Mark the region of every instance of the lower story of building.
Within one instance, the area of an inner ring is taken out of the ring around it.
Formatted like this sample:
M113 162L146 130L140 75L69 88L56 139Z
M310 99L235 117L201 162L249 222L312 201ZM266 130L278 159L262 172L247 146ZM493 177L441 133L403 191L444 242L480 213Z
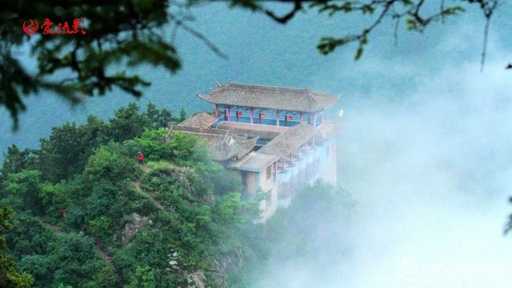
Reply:
M323 181L332 185L336 185L337 181L336 177L337 173L336 156L336 145L335 141L326 141L307 152L301 155L292 161L283 161L275 162L258 172L254 172L240 171L241 178L244 189L244 195L248 197L256 197L259 193L263 194L263 199L260 203L261 218L260 221L265 221L274 214L278 207L287 207L291 202L296 194L302 189L318 180Z

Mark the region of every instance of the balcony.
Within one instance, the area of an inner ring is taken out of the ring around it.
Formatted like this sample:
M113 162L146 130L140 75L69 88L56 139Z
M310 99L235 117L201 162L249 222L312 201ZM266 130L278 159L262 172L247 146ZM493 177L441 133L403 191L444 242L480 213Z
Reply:
M231 120L229 121L224 120L224 116L221 116L219 119L220 122L230 122L246 123L251 124L250 117L244 116L238 117L231 117ZM252 124L257 124L268 125L277 126L277 121L276 119L272 119L264 118L260 120L259 118L255 117ZM299 124L301 122L299 121L290 120L286 121L282 118L279 123L279 126L288 127L292 127Z

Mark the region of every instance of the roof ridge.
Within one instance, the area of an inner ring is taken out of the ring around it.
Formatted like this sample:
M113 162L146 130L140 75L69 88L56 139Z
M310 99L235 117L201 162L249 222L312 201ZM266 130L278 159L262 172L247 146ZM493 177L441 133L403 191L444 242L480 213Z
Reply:
M247 84L236 82L230 82L226 84L221 85L220 87L234 86L243 87L261 88L265 89L284 90L299 91L306 92L311 91L307 88L298 88L283 86L266 85L260 84Z
M308 88L297 88L259 85L255 84L246 84L230 82L221 86L213 88L208 95L199 95L200 98L210 103L239 106L244 106L258 108L263 108L305 112L316 112L333 105L336 101L335 97L321 94L313 91ZM323 99L328 97L333 99Z

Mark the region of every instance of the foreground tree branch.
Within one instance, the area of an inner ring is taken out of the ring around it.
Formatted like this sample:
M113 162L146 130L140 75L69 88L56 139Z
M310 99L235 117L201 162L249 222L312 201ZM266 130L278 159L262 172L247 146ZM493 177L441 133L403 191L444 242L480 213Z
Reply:
M230 0L231 6L239 6L256 11L262 12L278 23L286 24L294 18L299 10L316 10L321 13L325 13L330 16L342 17L351 14L360 14L364 17L372 19L370 25L362 28L358 33L347 33L341 36L326 36L321 38L317 47L320 53L326 55L340 47L354 42L358 43L354 58L359 60L362 55L365 47L368 43L371 32L388 17L395 21L394 31L395 43L397 38L399 25L402 21L408 31L422 32L433 23L439 21L443 23L446 17L461 14L468 6L476 6L481 9L485 18L483 46L481 56L481 70L484 66L487 50L488 35L491 18L499 4L499 0L454 0L449 3L443 0L436 6L432 6L437 1L415 0L368 0L364 1L350 0L273 0L262 1L252 0L246 1ZM288 4L293 6L287 14L279 17L266 6L269 3L277 3ZM434 13L432 7L440 7Z
M106 94L114 88L118 88L136 97L143 96L143 89L151 83L138 74L125 72L140 65L150 65L162 68L173 74L181 68L181 60L173 39L163 38L163 29L169 25L173 26L174 30L182 29L202 42L218 56L227 57L207 37L186 23L193 21L190 10L194 1L127 0L106 1L88 0L68 1L56 0L48 1L38 0L32 1L8 0L4 3L0 21L2 41L0 48L0 107L4 106L11 115L16 129L19 113L26 109L23 98L29 95L44 90L52 92L74 103L78 103L87 97ZM53 22L55 29L59 23L71 23L78 18L83 19L83 33L72 35L46 35L42 33L43 28L42 24L48 21ZM37 70L29 72L24 63L13 52L30 42L31 54L37 61ZM30 35L23 32L22 27L25 23L34 24L36 20L41 33Z
M196 6L215 1L195 0L120 0L112 1L86 0L66 1L60 0L42 1L6 0L0 18L0 34L2 38L0 45L0 105L8 110L17 128L19 113L26 109L24 97L45 90L50 91L73 103L78 103L90 96L104 95L116 87L136 97L143 96L143 88L151 85L150 81L140 75L125 72L140 65L150 65L160 67L171 73L176 73L181 67L181 60L174 42L177 31L182 30L201 41L216 55L223 58L228 58L208 37L188 24L194 19L191 15L191 9ZM302 11L314 11L334 17L344 17L356 14L369 20L369 24L358 31L348 31L339 35L329 35L321 38L317 46L320 53L326 55L353 42L357 44L354 56L356 60L361 58L370 38L378 27L388 19L394 22L393 34L396 42L400 25L403 24L408 31L422 32L433 23L463 12L467 7L476 6L482 11L486 20L481 58L481 68L485 62L490 21L499 4L500 0L456 0L439 2L422 0L222 0L232 7L247 9L265 15L274 21L283 25L289 23ZM42 22L47 19L56 22L70 22L76 18L84 18L86 33L73 36L26 35L22 31L22 23L34 19ZM30 42L32 55L37 61L37 71L29 71L16 55L16 51ZM277 3L290 6L285 14L276 12L273 5ZM171 26L171 37L164 37L162 31Z

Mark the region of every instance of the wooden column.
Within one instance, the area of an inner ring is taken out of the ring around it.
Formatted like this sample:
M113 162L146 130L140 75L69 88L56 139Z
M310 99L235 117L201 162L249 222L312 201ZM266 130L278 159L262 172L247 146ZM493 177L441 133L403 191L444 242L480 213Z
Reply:
M215 103L214 110L214 114L216 118L220 115L218 115L219 113L218 112L218 108L216 104Z
M251 107L249 112L250 122L252 125L254 122L254 108Z
M227 121L231 121L231 109L228 105L226 108L227 117Z
M276 121L276 125L279 126L280 126L280 111L278 110L275 111Z

